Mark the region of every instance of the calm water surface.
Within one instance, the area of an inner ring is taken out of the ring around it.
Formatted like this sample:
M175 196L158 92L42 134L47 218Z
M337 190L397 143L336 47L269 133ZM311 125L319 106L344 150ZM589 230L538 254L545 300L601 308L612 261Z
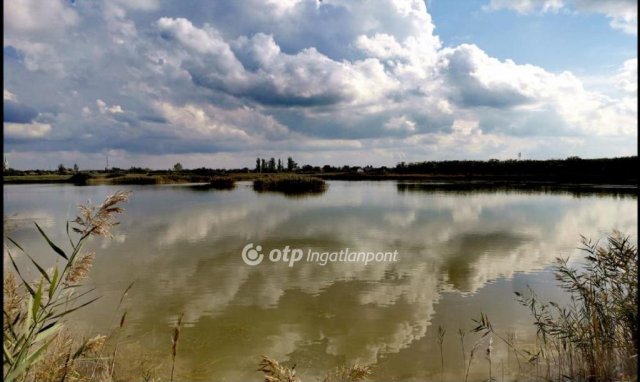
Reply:
M184 311L186 324L181 335L177 365L179 380L260 381L256 367L262 353L294 365L305 382L316 380L333 367L356 362L375 364L374 380L387 381L462 380L464 372L458 329L469 330L481 311L488 314L498 332L516 332L523 345L532 340L529 313L514 300L513 293L531 286L543 297L563 300L555 289L550 267L557 256L581 259L578 249L580 234L598 239L614 228L630 233L637 232L637 197L609 195L578 196L567 193L482 192L428 192L401 187L391 182L331 182L327 192L317 196L290 198L277 194L257 194L244 182L232 191L198 191L188 186L126 186L135 192L113 240L96 239L91 243L97 254L90 281L102 298L71 318L78 332L85 335L108 331L116 327L124 310L128 312L124 332L120 337L121 356L158 365L159 375L169 375L170 334L177 316ZM64 221L74 217L76 204L89 199L96 202L123 186L9 185L4 187L5 216L10 216L11 236L51 266L54 260L29 222L36 220L60 243L65 243ZM338 251L344 247L364 251L399 251L397 263L358 264L338 263L322 266L316 263L285 264L264 262L254 268L243 263L239 252L248 243L260 244L265 250L287 246L320 251ZM508 379L514 364L505 348L495 344L493 374ZM483 354L472 364L470 380L487 379L489 370ZM445 327L443 374L437 338L438 326ZM118 310L122 292L132 281L136 282ZM467 354L476 338L470 334L464 338Z

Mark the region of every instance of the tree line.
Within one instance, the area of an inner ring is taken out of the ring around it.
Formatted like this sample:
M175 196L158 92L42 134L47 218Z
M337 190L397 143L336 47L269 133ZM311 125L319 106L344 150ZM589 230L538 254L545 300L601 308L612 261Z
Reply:
M137 174L158 175L174 173L212 176L230 173L282 173L293 172L305 174L325 174L384 177L395 174L401 176L419 175L434 176L458 176L476 178L488 177L492 178L544 180L611 182L630 184L637 182L636 169L638 162L638 156L613 158L583 159L575 156L564 159L534 160L464 160L401 162L392 167L356 166L334 166L330 165L314 166L308 164L300 165L290 156L285 160L273 157L267 158L257 157L253 168L246 167L233 169L204 167L187 169L179 162L167 170L133 167L127 169L112 167L101 170L83 170L75 163L70 169L61 163L56 170L20 170L10 169L5 160L4 175L76 174L82 172L103 172L112 175Z
M261 173L270 172L292 172L296 171L299 167L297 163L293 159L290 155L286 162L286 166L280 158L276 160L273 156L269 159L261 158L260 157L256 158L255 172Z

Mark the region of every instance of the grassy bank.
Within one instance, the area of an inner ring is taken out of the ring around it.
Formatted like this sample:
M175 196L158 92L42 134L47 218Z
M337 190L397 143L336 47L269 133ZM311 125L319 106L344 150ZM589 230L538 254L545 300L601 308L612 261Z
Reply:
M62 175L48 174L46 175L23 175L3 176L3 182L6 184L18 184L41 183L72 183L70 179L72 175Z
M180 174L149 175L145 174L126 174L82 173L78 176L68 175L30 175L4 176L2 181L6 184L13 184L64 183L80 185L98 185L102 184L125 185L143 185L197 183L212 183L246 181L277 179L299 176L304 177L311 177L326 180L361 181L391 181L410 182L414 184L422 184L422 186L406 186L407 189L411 187L426 188L438 188L439 190L482 189L518 188L535 190L558 189L592 190L596 193L600 190L612 190L623 193L637 190L637 184L623 179L619 182L586 182L557 179L551 180L538 177L529 178L521 177L454 175L406 174L388 173L384 174L328 173L317 173L312 172L301 174L279 173L268 174L252 173L232 173L222 176L211 176Z
M80 185L100 185L104 184L111 185L145 185L168 184L193 183L205 183L211 180L211 176L206 176L186 174L171 174L157 175L135 174L126 174L122 175L118 174L92 173L81 173L72 175L33 175L11 176L4 176L3 180L5 184L21 184L44 183L66 183Z

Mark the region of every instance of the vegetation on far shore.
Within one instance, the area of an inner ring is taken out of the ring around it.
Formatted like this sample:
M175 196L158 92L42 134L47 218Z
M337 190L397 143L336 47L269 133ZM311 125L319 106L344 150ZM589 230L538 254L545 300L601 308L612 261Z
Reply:
M142 380L147 381L180 380L175 364L179 356L181 317L173 326L167 346L170 357L170 368L144 365L141 354L136 357L118 357L119 334L126 322L127 311L123 312L119 325L113 333L78 340L66 325L64 318L78 309L95 302L90 289L83 285L96 255L83 249L85 242L93 236L111 236L110 230L118 223L114 217L123 211L119 204L128 200L129 192L116 192L98 206L80 205L78 217L67 224L67 235L72 249L69 253L53 242L40 227L36 227L54 255L62 259L62 263L46 270L16 242L10 238L11 247L5 242L6 253L14 269L4 274L3 335L3 375L5 381L75 381L96 382ZM515 335L503 333L492 325L487 315L481 314L471 332L478 338L469 350L465 344L466 331L459 330L462 359L466 366L465 382L469 380L469 370L474 362L483 362L478 353L483 348L489 380L496 380L497 371L492 363L494 340L504 343L515 356L518 366L516 371L518 380L577 381L637 381L637 359L639 346L637 301L638 283L638 249L627 236L614 231L603 246L583 238L586 265L578 269L570 267L565 259L558 259L554 271L560 287L570 295L571 304L540 301L532 289L527 295L517 292L517 300L530 310L538 339L535 344L522 345L515 342ZM263 355L258 367L266 382L300 382L295 369ZM328 371L323 381L362 381L376 372L371 365L356 365ZM18 267L14 259L16 250L27 257L40 276L34 281L25 279L26 272ZM447 332L446 328L438 327L438 339L442 358L442 344ZM140 363L137 373L127 374L126 370L134 370L130 363ZM123 292L121 303L133 283ZM444 370L444 357L441 361Z
M253 181L253 190L260 192L281 192L285 194L290 195L313 193L321 193L325 191L327 187L326 183L323 179L315 177L299 175L288 175L286 176L279 176L277 177L271 176L259 178Z
M102 170L80 170L76 164L71 170L60 164L57 170L29 170L23 171L5 168L3 174L4 183L71 183L79 185L106 184L134 185L138 184L203 183L210 183L212 178L221 176L231 178L235 181L294 175L304 175L333 180L417 180L463 182L477 181L514 183L519 182L546 182L568 184L604 184L637 185L637 173L638 156L617 158L583 159L572 157L562 160L500 160L494 159L486 161L434 161L409 163L401 162L394 167L352 166L316 166L308 165L299 166L290 156L285 163L281 160L257 158L255 168L223 169L204 168L184 169L180 163L176 163L171 170L154 170L147 168L132 167L128 169L114 168Z
M213 176L209 181L209 186L215 189L219 189L224 190L233 189L235 186L235 181L232 177L226 176Z

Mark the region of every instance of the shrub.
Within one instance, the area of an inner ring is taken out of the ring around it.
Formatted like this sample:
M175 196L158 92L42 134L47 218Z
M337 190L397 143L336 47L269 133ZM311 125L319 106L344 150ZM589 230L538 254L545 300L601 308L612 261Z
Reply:
M93 178L92 177L89 173L80 172L76 172L70 177L69 181L76 185L87 185L89 179Z
M216 176L212 177L209 183L210 187L216 189L233 189L235 186L235 182L233 178L226 176Z
M287 194L320 193L326 190L326 182L321 178L297 175L288 175L286 176L270 176L253 180L253 190L260 192L268 191L277 192L281 192Z

